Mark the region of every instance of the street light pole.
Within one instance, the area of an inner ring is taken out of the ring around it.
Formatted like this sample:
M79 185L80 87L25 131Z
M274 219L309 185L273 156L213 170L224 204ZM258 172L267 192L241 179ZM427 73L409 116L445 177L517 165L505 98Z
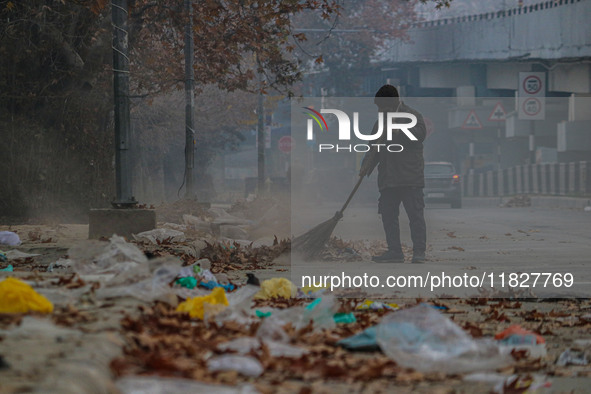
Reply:
M259 71L258 75L259 89L257 107L257 116L258 120L257 127L257 148L258 180L257 184L259 197L262 193L265 185L265 141L264 118L264 99L262 90L263 86L263 80L262 75ZM257 65L258 63L258 55L257 57Z
M128 28L128 9L127 0L112 0L113 52L113 60L114 114L114 126L116 156L115 157L116 189L116 199L112 202L113 206L120 208L132 207L137 203L132 192L131 162L130 151L131 142L130 129L129 86Z
M194 53L192 10L192 5L191 0L184 0L184 8L188 19L185 28L184 46L185 58L185 99L186 103L185 108L185 173L186 187L185 198L190 199L194 197L194 180L193 176L194 158L195 138L194 123L195 119L194 114L194 71L193 67Z

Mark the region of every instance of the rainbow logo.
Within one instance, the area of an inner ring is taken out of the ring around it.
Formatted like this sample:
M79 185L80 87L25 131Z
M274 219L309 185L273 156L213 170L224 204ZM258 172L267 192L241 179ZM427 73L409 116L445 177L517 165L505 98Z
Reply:
M322 131L326 130L327 131L328 131L328 127L326 122L324 118L320 113L313 109L309 107L303 107L303 108L308 111L304 111L303 113L308 115L314 119L319 126Z

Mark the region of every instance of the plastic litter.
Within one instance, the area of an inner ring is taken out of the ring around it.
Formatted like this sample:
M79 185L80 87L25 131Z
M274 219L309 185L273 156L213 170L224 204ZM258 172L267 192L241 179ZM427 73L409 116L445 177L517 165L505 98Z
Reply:
M21 244L21 241L19 237L16 233L9 231L0 231L0 245L2 245L17 246Z
M556 362L556 366L563 366L572 365L585 366L589 364L589 360L588 356L585 351L570 349L570 348L562 352Z
M216 287L209 295L191 298L190 298L178 305L177 312L189 313L192 318L196 318L203 319L207 308L207 313L215 313L215 311L223 309L229 305L224 289L220 287ZM213 308L210 306L216 306Z
M501 352L504 354L510 354L513 350L518 351L526 350L528 358L538 358L545 357L547 353L546 349L545 340L543 337L533 332L527 330L518 325L512 325L500 333L496 334L495 338L499 343Z
M228 342L220 343L217 347L218 350L223 351L230 351L238 353L243 355L251 352L252 351L256 351L260 349L261 343L259 339L252 337L240 337L235 339Z
M215 281L210 281L206 282L199 282L199 286L203 287L207 289L211 290L217 287L220 287L229 292L235 289L235 286L232 284L222 284Z
M534 339L535 341L534 343L540 344L545 343L545 339L541 336L531 331L525 329L518 325L513 325L497 334L493 337L497 340L502 341L511 337L515 337L510 340L514 342L516 341L521 342L520 344L530 344ZM522 337L519 339L517 338Z
M521 335L512 335L500 341L499 340L500 349L503 354L510 354L514 351L525 351L528 358L535 359L545 357L547 353L545 343L537 344L534 336L528 335L523 336Z
M497 383L491 392L501 394L520 392L518 393L537 393L550 392L543 389L550 389L552 385L551 381L547 381L545 376L541 375L511 375L502 381Z
M76 245L68 250L68 255L73 262L72 267L74 271L80 274L117 273L135 268L139 264L147 264L147 259L143 252L134 245L126 242L124 238L113 234L108 243L92 240L86 241Z
M197 279L193 277L183 277L176 280L175 283L186 288L190 289L194 289L197 285Z
M307 349L302 348L284 343L274 341L264 340L263 342L267 347L271 356L275 357L298 358L302 357L304 355L309 353Z
M428 305L422 304L412 308L394 312L384 317L381 323L377 327L376 340L384 353L402 366L413 368L422 372L440 371L446 373L459 373L490 370L509 365L510 359L507 355L503 355L495 342L487 339L473 339L465 331L435 309Z
M297 288L292 282L285 278L279 277L264 280L261 284L259 293L255 295L255 299L262 299L266 300L276 298L283 298L287 299L295 297L297 294Z
M216 322L221 323L228 321L235 322L239 324L243 324L247 326L252 323L258 322L258 319L252 315L251 303L254 295L258 292L259 288L252 285L246 285L233 292L226 294L229 306L215 315Z
M260 318L264 318L268 317L272 315L272 312L270 311L264 312L260 310L256 310L255 312L256 316Z
M49 300L35 291L31 286L20 280L13 278L5 278L0 284L0 313L26 313L30 312L51 313L53 310L53 306Z
M8 260L19 259L38 256L41 254L39 254L22 252L18 250L10 250L6 252L5 253L5 254Z
M334 316L337 311L337 304L334 295L330 294L331 295L325 295L321 298L318 298L305 307L304 311L300 319L295 325L296 329L300 329L306 326L311 321L313 321L313 326L315 330L324 329L333 329L336 325Z
M347 338L341 340L337 342L337 345L345 348L349 350L360 351L376 351L380 349L376 339L377 328L375 326L367 329L360 333Z
M8 259L5 253L1 251L0 252L0 262L6 262Z
M95 293L98 299L102 299L124 297L133 297L143 301L152 301L158 299L165 300L169 299L169 296L174 294L184 297L193 297L204 293L196 289L191 290L183 287L174 288L169 285L176 280L181 263L174 258L168 257L150 260L147 264L139 264L134 268L120 273L106 283L104 287L99 288Z
M355 323L356 321L355 315L352 313L337 313L332 316L336 324L346 324Z
M2 269L0 269L0 272L13 272L13 267L12 265L8 265L8 266Z
M186 240L185 234L181 231L165 228L160 228L142 232L137 234L133 234L133 238L138 241L142 241L149 242L153 244L159 244L163 242L185 242Z
M252 357L236 355L223 355L213 357L207 361L208 370L213 372L222 371L235 371L245 376L252 377L259 377L264 371L263 367L259 361Z
M156 377L152 376L129 376L116 381L116 386L122 394L167 394L171 393L180 394L207 394L211 393L222 394L254 394L259 392L253 386L248 384L236 386L230 386L204 383L189 379Z
M356 308L356 310L381 310L385 309L390 310L395 310L400 309L398 305L394 303L384 303L366 299L363 303L359 304Z
M208 282L210 281L217 282L217 279L213 273L208 269L203 269L199 275L204 282Z
M284 343L289 342L290 338L283 328L286 324L291 323L293 324L299 322L304 311L304 307L293 307L291 308L283 309L274 311L271 316L264 319L260 325L256 333L256 337L261 339Z

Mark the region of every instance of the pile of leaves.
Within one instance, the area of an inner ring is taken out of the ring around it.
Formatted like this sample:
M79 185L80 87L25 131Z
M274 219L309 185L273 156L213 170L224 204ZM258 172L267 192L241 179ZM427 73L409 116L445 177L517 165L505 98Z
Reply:
M338 341L376 325L388 311L381 310L363 311L354 310L362 299L349 299L340 301L339 312L354 312L357 322L349 324L341 324L330 330L314 331L312 323L296 331L290 322L282 327L290 339L290 345L305 349L307 353L298 357L273 357L263 343L260 349L251 350L247 355L257 359L265 370L254 385L262 392L273 392L279 384L288 380L293 384L300 385L333 384L340 381L349 384L401 385L432 384L448 384L450 376L440 373L421 373L403 368L379 352L363 353L347 351L335 345ZM188 378L211 383L235 384L250 381L236 372L209 372L206 361L217 354L230 354L217 348L219 344L243 337L255 337L261 321L244 325L234 321L220 323L190 320L187 315L176 313L173 307L157 302L153 307L140 306L140 315L127 316L121 321L126 344L122 357L112 360L111 369L117 376L153 374ZM417 298L416 303L429 302L446 314L474 338L494 335L512 324L519 324L523 327L545 337L549 343L548 356L542 359L534 359L519 351L511 353L516 363L501 372L523 379L533 373L554 376L572 375L587 376L588 370L580 366L558 367L553 361L568 343L566 330L588 331L591 323L588 319L589 302L561 301L560 310L545 312L533 308L536 304L506 299L473 298L469 299L423 300ZM276 308L290 308L301 304L302 300L272 300L264 304ZM415 305L412 301L406 306ZM253 307L261 307L255 303Z
M279 241L276 236L272 246L262 246L254 247L252 243L246 246L240 244L236 242L205 243L207 246L201 251L200 258L206 258L210 260L212 264L211 271L214 273L220 273L237 270L256 270L269 268L273 260L282 254L290 251L290 243L287 239Z
M327 243L325 249L320 253L320 258L325 261L348 261L346 262L368 260L375 256L380 255L387 250L387 243L383 240L346 240L336 237L331 237ZM403 252L408 256L412 256L412 248L409 247L403 244Z
M135 318L127 316L122 320L126 343L123 356L112 361L111 369L118 376L133 374L157 374L163 376L183 377L206 382L234 384L247 379L234 372L209 372L205 361L213 355L225 353L217 349L219 344L241 337L254 337L259 326L259 321L248 326L233 322L217 323L190 320L188 315L176 313L173 308L165 304L159 303L151 307L140 307L141 315ZM357 323L342 325L330 331L314 331L311 324L297 331L289 322L284 328L292 340L291 344L306 349L308 353L296 358L273 357L263 343L261 349L251 351L248 355L257 359L263 366L265 371L261 379L268 382L278 382L288 379L296 379L309 382L320 379L346 379L352 381L369 381L378 378L396 378L400 375L406 377L407 371L397 366L395 362L380 354L376 354L369 359L362 355L349 352L335 345L338 340L359 332L378 323L383 311L357 312ZM352 308L345 303L340 309L344 311Z

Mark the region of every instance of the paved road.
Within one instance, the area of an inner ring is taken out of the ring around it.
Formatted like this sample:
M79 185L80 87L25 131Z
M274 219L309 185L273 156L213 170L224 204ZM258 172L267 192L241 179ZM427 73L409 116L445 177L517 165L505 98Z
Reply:
M572 273L575 284L570 288L550 286L556 276L551 276L546 288L540 286L540 281L545 281L547 277L540 277L535 289L521 287L522 295L531 294L539 296L591 296L591 213L580 210L529 208L477 208L451 209L441 205L427 206L425 213L428 229L428 261L425 265L405 264L343 263L306 263L292 255L292 279L301 281L301 275L340 275L343 271L356 275L365 273L377 275L383 280L389 275L439 274L443 271L447 274L485 277L485 283L490 283L490 273L494 271L494 286L498 291L503 271L507 289L509 273L529 273L534 272L558 274ZM344 239L384 239L383 230L375 206L358 204L351 206L333 234ZM338 209L337 205L325 205L319 207L297 209L292 216L292 233L299 234L318 222L328 218ZM410 244L407 215L401 211L401 230L403 242ZM403 295L415 295L432 296L430 290L421 289L413 292L404 291ZM462 295L467 294L465 288L454 291L440 290L439 293ZM517 283L521 284L526 277L520 276ZM533 276L525 284L533 284Z

